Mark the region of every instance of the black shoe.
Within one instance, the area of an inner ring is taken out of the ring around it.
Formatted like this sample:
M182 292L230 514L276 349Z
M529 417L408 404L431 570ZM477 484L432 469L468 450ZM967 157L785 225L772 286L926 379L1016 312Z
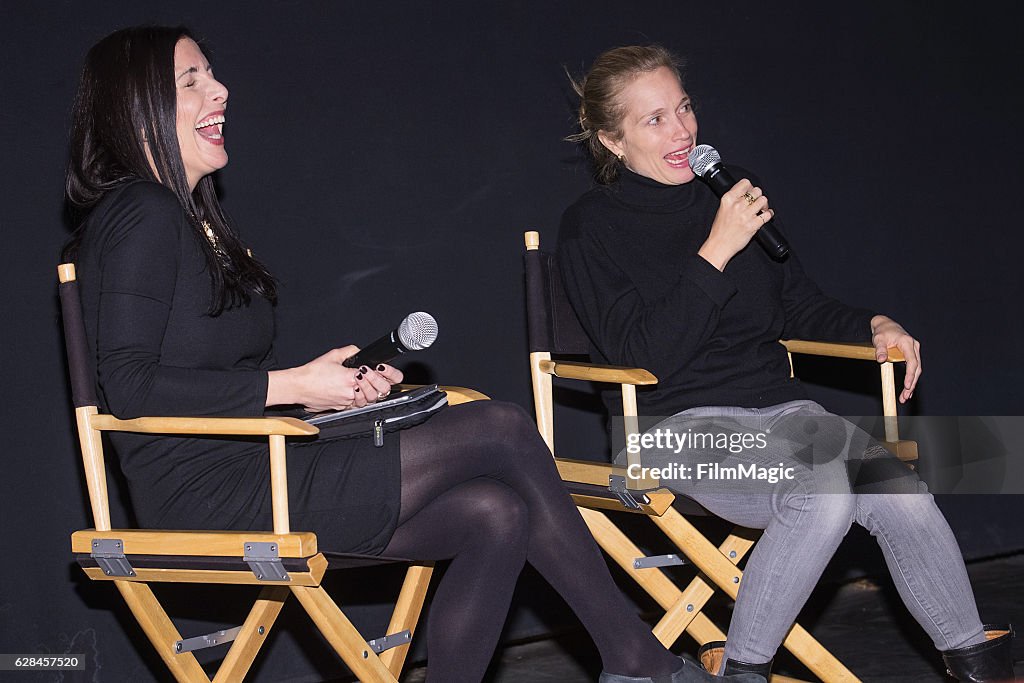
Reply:
M1010 681L1015 680L1012 663L1011 645L1014 634L1012 625L1002 625L986 624L984 627L987 638L986 642L954 649L942 652L942 656L947 668L947 673L958 681L964 681L974 683Z
M751 681L756 681L759 683L766 683L769 679L773 661L759 664L754 664L737 661L738 660L727 659L723 673L725 677L729 678L740 675L751 676Z
M682 666L675 673L651 677L633 677L602 672L599 679L599 683L763 683L763 679L757 676L743 673L736 675L719 676L706 672L699 667L685 660L681 660Z
M730 659L725 661L725 666L721 667L726 641L711 641L702 646L698 652L698 659L705 670L713 673L722 668L723 675L727 676L739 674L751 674L761 677L756 679L759 683L768 681L773 660L762 664L752 664Z

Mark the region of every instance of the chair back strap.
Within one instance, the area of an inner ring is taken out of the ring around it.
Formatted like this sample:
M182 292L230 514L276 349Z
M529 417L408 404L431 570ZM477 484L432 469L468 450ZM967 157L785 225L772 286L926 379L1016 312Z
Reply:
M582 328L565 292L555 256L537 249L526 250L524 257L526 283L527 318L530 352L549 352L557 354L588 354L590 350L589 339Z
M98 405L95 388L95 371L93 365L92 356L89 352L78 284L72 267L70 271L70 278L60 283L59 292L66 350L73 401L75 408Z

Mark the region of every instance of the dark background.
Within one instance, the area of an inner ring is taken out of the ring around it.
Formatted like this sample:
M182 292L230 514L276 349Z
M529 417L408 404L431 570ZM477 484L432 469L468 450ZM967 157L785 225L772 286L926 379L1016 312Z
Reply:
M441 324L438 344L407 367L410 379L463 384L530 408L520 257L524 229L540 229L544 245L553 246L562 210L592 182L584 158L562 138L574 131L574 101L562 67L578 76L600 51L619 44L660 42L687 57L686 86L697 102L701 141L716 145L725 159L757 171L808 271L830 294L892 315L923 341L926 373L909 412L922 415L1022 415L1020 227L1021 14L1015 3L696 3L692 2L440 3L262 2L17 3L2 1L2 249L4 426L3 576L0 582L0 652L86 652L97 664L89 680L147 679L154 658L116 604L113 587L90 585L70 562L67 534L90 524L62 358L54 269L68 226L61 202L70 106L83 56L90 45L116 28L141 22L186 23L210 42L209 58L231 92L226 135L231 164L219 177L224 203L254 250L282 281L277 354L284 363L299 364L332 346L368 342L412 310L431 310ZM948 496L940 501L969 558L1024 548L1019 496ZM877 414L877 371L868 364L847 364L841 390L832 363L807 363L814 396L841 414ZM318 679L306 661L323 657L323 648L298 628L278 635L258 677ZM560 454L600 458L605 449L599 414L573 408L562 412ZM565 623L566 615L538 609L552 596L535 580L524 585L510 632L518 635ZM879 570L879 553L856 531L829 573ZM177 614L192 618L213 595L180 598Z

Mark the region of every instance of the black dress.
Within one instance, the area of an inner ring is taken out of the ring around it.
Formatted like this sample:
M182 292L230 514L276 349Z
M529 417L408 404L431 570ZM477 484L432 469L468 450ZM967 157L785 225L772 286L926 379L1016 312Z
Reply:
M274 369L272 304L256 295L249 305L232 307L215 316L209 315L211 285L200 237L171 191L158 183L139 181L113 190L93 209L86 222L77 265L89 344L95 352L100 407L123 419L141 416L263 416L269 369ZM263 439L196 438L112 433L111 438L130 488L133 507L140 523L155 528L206 528L272 529L267 441ZM315 531L323 549L341 552L380 553L396 528L400 497L399 432L388 434L383 447L374 447L370 438L332 439L328 430L305 442L288 441L289 499L292 529Z

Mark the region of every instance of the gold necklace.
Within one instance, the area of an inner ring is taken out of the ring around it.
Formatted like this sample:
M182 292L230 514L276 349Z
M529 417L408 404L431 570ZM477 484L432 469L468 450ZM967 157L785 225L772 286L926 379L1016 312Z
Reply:
M213 230L209 222L205 220L201 221L201 226L206 237L212 248L218 253L222 253L222 250L219 244L219 240L216 234Z
M204 220L199 222L204 235L218 257L226 260L227 256L219 243L219 239L208 221ZM251 258L252 254L251 249L246 248L247 255ZM193 213L193 218L198 220Z
M198 222L204 235L218 258L222 260L226 260L227 256L219 242L219 238L208 221L204 220L200 220L193 214L191 214L194 220Z

